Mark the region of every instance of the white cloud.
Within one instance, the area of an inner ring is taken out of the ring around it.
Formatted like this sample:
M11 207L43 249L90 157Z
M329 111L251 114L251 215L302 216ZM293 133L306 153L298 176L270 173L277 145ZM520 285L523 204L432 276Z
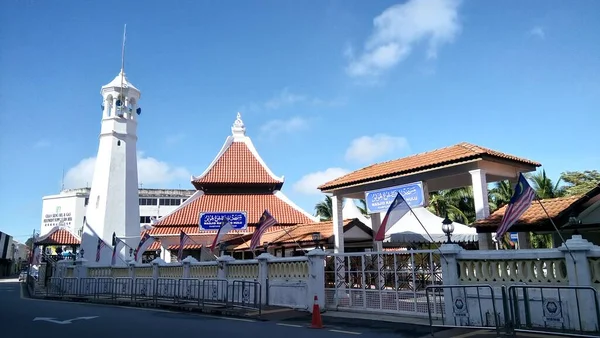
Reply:
M152 157L145 157L143 152L138 152L138 181L145 186L159 185L163 187L167 184L179 180L189 180L191 175L187 169L183 167L171 167L168 163L160 161ZM78 188L90 186L92 182L96 159L95 157L90 157L82 160L75 166L71 168L66 172L64 182L66 188Z
M270 136L274 136L280 134L284 134L296 132L307 129L309 125L309 121L300 117L293 117L287 120L279 119L269 121L261 127L261 132L266 135Z
M352 77L375 76L395 66L409 55L415 45L423 41L428 42L427 58L436 58L439 46L445 43L450 43L460 31L460 25L458 15L458 10L461 0L409 0L408 2L391 6L374 19L374 29L364 46L362 54L355 58L352 48L346 47L343 54L351 60L345 71Z
M383 134L377 134L373 136L363 136L352 140L350 145L346 151L345 158L348 161L352 161L362 163L368 163L385 156L397 152L407 152L409 149L408 141L403 137L396 137Z
M529 36L536 37L542 39L546 38L545 37L545 32L544 28L539 26L536 26L532 28L528 33Z
M314 195L321 194L321 191L316 188L322 184L349 173L349 170L341 168L329 168L323 171L314 172L303 176L300 180L294 183L293 187L294 191L304 194L310 195Z

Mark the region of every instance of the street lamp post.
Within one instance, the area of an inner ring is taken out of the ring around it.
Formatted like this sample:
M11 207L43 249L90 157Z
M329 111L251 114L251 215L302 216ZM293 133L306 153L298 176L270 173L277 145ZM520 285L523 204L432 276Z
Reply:
M451 238L451 236L454 230L454 226L453 222L449 219L447 215L446 216L442 222L442 231L446 234L447 238L447 244L451 244L452 243Z
M315 244L315 249L320 249L321 247L320 248L321 233L319 232L313 232L312 235L312 239Z

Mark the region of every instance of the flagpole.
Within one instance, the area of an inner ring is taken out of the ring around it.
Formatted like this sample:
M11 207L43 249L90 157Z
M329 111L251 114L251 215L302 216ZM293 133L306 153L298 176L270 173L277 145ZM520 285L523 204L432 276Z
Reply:
M286 228L282 226L282 230L293 240L300 249L301 250L306 253L308 252L307 250L303 249L299 243L295 240L287 230L288 229L284 229Z
M429 237L431 239L432 243L434 242L433 238L429 233L423 224L405 200L405 202L406 204L409 209L413 215L417 220L423 229ZM448 262L445 256L439 247L438 245L437 249L440 253L446 264L448 265Z
M569 253L575 264L576 264L576 261L564 238L558 229L558 228L555 223L550 216L538 197L536 200L540 205L542 209L550 221L563 243L563 244Z

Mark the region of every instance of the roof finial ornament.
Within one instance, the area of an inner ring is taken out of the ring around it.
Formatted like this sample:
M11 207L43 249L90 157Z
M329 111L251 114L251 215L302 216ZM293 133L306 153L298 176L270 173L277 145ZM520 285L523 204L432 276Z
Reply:
M238 111L237 116L237 117L232 127L232 133L234 137L244 137L245 135L245 127L243 122L241 118L241 115Z

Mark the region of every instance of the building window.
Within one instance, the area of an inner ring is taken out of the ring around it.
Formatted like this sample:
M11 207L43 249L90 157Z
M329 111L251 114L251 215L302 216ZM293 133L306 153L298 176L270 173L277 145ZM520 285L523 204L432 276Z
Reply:
M89 203L89 197L86 197L84 202L84 206L87 206Z
M177 199L171 198L172 199L165 198L167 199L160 199L160 205L167 206L177 206L181 204L181 199Z
M140 216L140 224L147 224L151 223L151 216Z
M139 205L157 205L157 199L153 198L140 198L139 201Z

